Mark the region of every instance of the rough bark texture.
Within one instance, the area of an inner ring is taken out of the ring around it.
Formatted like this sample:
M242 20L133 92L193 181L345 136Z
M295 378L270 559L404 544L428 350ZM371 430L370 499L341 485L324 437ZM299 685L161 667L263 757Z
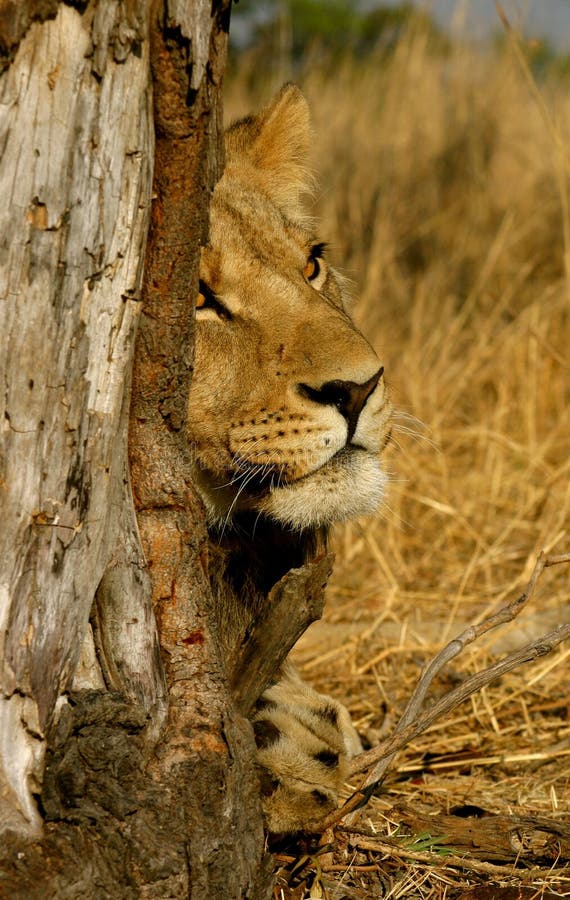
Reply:
M270 892L249 725L235 712L222 676L210 623L209 592L199 563L204 540L199 511L187 481L181 432L190 368L192 298L198 242L205 233L207 197L220 168L218 95L229 11L226 3L174 0L151 11L146 0L96 0L73 4L0 0L0 159L0 259L1 413L0 507L0 895L12 898L81 897L266 897ZM133 440L134 481L152 576L152 596L131 497L126 452L130 377L152 193L153 129L151 110L149 29L153 34L153 69L157 99L156 195L145 291L145 317L137 352ZM151 599L155 602L161 633L162 654Z
M20 42L33 22L41 22L56 16L60 0L0 0L0 73L4 70L13 59Z
M1 690L0 705L0 768L1 826L36 833L41 822L32 795L39 791L46 735L67 700L97 588L106 569L125 553L134 556L129 625L123 616L119 628L128 630L139 654L125 673L125 682L150 713L159 703L161 687L155 664L157 639L151 616L126 471L126 431L128 389L150 203L152 144L145 7L108 3L88 8L84 14L62 4L55 19L29 27L0 85L1 132L0 215L0 355L2 446L0 465L0 611Z
M192 365L193 304L200 242L207 237L208 198L222 167L220 83L224 63L230 0L91 0L69 3L0 0L0 237L1 442L0 497L0 895L12 898L245 898L263 900L271 895L271 861L265 851L252 728L244 717L300 633L319 613L331 558L293 548L286 566L270 571L254 597L246 630L235 627L228 660L220 652L219 600L242 621L244 598L217 573L190 478L184 425ZM132 493L127 453L131 375L133 384L130 440Z
M207 199L223 166L221 112L218 87L223 61L223 37L229 23L229 6L225 3L213 4L220 29L213 29L208 78L198 78L188 39L190 24L176 4L167 5L167 20L153 31L152 56L155 96L156 156L153 209L145 275L145 297L135 360L130 444L133 485L142 537L152 577L154 601L169 692L168 724L155 765L155 774L179 800L179 814L170 821L171 837L185 847L192 880L192 896L213 897L265 896L270 889L251 727L238 713L229 694L215 630L215 619L207 572L207 541L201 504L196 500L191 483L185 422L191 373L191 341L199 246L207 237Z

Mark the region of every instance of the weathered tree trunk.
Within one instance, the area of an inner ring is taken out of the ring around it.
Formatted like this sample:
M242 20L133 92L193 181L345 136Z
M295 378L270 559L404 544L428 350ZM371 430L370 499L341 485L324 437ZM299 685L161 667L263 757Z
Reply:
M2 471L0 544L2 608L2 776L4 781L2 823L23 832L38 832L40 821L32 794L39 791L47 732L67 701L96 590L120 542L137 547L136 528L125 474L129 376L150 204L153 142L145 10L129 15L122 6L108 2L82 15L62 3L54 19L27 28L14 59L2 75L1 260ZM162 692L152 659L156 637L144 616L144 589L132 601L142 614L138 638L143 640L138 676L140 695L151 709Z
M235 711L221 672L211 623L209 589L199 561L204 539L200 515L187 478L182 424L191 366L192 303L198 247L206 232L208 195L220 170L220 83L230 0L166 0L151 9L149 1L92 0L78 4L0 0L0 356L2 423L0 477L0 895L10 897L267 897L270 890L249 726ZM141 305L145 305L136 351L132 429L133 482L151 576L149 580L133 506L127 462L127 434L135 333ZM151 88L155 82L156 160L153 189L154 134ZM145 244L152 216L144 283Z

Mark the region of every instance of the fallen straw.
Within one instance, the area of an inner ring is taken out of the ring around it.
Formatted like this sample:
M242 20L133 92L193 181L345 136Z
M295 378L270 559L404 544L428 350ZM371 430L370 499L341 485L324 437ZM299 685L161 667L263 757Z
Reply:
M439 718L447 714L470 696L508 672L549 653L562 642L570 638L570 624L563 624L553 631L520 648L501 660L468 678L422 713L428 691L436 675L468 646L484 634L516 618L527 605L533 594L539 578L545 568L570 562L570 553L548 557L541 553L538 558L526 589L521 595L475 626L470 626L445 646L427 666L400 719L391 736L375 747L356 756L352 763L351 773L355 774L373 767L358 789L348 799L342 807L330 814L321 823L315 823L315 830L323 830L345 819L350 822L354 813L366 804L381 783L397 752L429 727Z

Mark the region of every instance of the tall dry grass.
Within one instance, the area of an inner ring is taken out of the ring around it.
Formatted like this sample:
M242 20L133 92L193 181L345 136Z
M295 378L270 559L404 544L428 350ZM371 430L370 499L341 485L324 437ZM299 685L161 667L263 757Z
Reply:
M418 666L463 623L478 619L524 585L540 549L562 553L570 548L570 98L566 86L550 81L533 87L512 50L498 54L458 44L445 58L432 55L426 35L412 30L391 60L344 61L334 72L308 68L300 83L312 105L315 134L314 166L321 186L315 209L334 261L354 280L354 316L381 354L396 406L395 441L387 462L392 475L387 507L377 518L339 527L335 541L337 559L325 622L309 632L296 655L306 672L320 687L346 699L360 728L374 737L385 711L395 716L409 694ZM499 790L496 776L454 780L453 772L419 799L448 804L464 795L473 798L478 783L488 807L529 809L557 815L570 812L570 756L568 649L563 649L542 668L516 673L410 749L410 753L485 746L524 752L538 746L546 753L544 767L509 769ZM458 669L479 667L507 646L538 635L570 617L570 581L567 568L550 572L524 620L457 663ZM260 106L278 85L238 68L226 91L230 117ZM558 758L547 749L562 746ZM545 718L547 705L558 711Z
M515 59L508 52L499 57L459 45L449 57L432 57L426 36L412 31L389 63L345 61L333 75L310 69L300 83L312 105L316 143L313 163L321 186L315 209L335 262L354 280L354 317L382 355L397 410L395 435L398 448L388 461L393 477L386 511L375 521L347 529L341 540L358 583L369 576L379 589L421 594L434 590L455 602L502 594L528 573L535 555L544 546L560 549L570 538L570 219L568 215L570 160L570 99L564 85L541 85L548 122ZM239 78L239 70L227 90L230 117L265 103L277 85L261 78L254 89L244 89L252 74Z
M427 424L425 433L404 416L399 417L402 449L390 462L396 478L389 501L394 514L372 529L384 560L382 577L388 587L415 591L436 589L454 601L505 591L545 545L561 547L570 524L570 247L568 243L568 149L561 152L513 57L484 58L462 48L446 61L432 59L420 34L403 43L391 65L384 70L348 68L337 79L307 84L321 141L318 161L325 187L319 209L325 230L357 281L357 320L382 351L397 407ZM570 103L564 88L543 88L563 142L570 126ZM416 445L403 438L409 430L419 432Z

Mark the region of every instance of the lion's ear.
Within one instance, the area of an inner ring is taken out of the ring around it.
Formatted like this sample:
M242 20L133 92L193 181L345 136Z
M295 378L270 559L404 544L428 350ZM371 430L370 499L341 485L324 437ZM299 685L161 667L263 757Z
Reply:
M307 166L307 160L310 142L310 120L308 104L300 89L292 84L286 84L267 107L258 114L236 122L226 133L226 156L228 168L238 167L247 172L249 177L281 207L293 213L298 207L300 195L311 187L311 179Z

